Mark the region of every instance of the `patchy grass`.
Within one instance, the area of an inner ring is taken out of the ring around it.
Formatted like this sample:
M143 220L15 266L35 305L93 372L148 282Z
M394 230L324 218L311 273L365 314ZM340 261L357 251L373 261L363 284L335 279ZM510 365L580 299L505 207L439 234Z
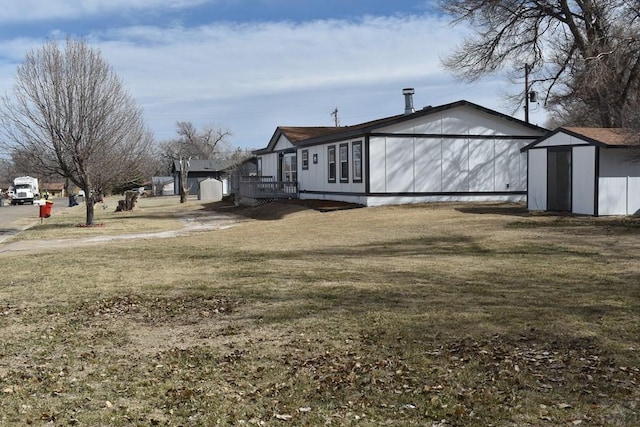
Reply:
M638 229L618 219L583 220L578 228L571 220L563 227L554 216L529 216L517 205L429 205L359 209L322 213L282 204L247 210L226 210L254 216L237 227L162 240L123 242L42 252L36 258L20 253L2 255L3 265L10 266L0 278L0 389L3 404L0 425L268 425L527 426L574 425L633 426L640 424L640 250ZM154 213L130 220L142 227ZM55 232L33 229L34 235Z
M135 209L127 212L115 212L119 197L115 196L105 199L105 203L97 203L94 208L96 226L90 227L85 227L86 219L86 207L83 203L70 208L54 205L52 209L52 216L41 222L30 218L16 221L17 225L34 224L29 229L11 238L11 241L45 239L85 238L90 237L116 235L128 233L149 233L179 229L184 226L180 219L188 212L196 213L204 209L206 205L194 200L190 200L185 204L181 205L176 197L143 198L139 200Z

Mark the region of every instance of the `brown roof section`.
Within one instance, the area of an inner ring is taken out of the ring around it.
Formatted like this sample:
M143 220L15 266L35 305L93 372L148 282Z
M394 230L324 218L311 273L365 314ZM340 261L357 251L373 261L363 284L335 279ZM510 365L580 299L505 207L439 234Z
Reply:
M564 127L564 129L572 133L577 134L609 146L627 146L638 145L640 142L640 135L623 128L602 128L580 127Z
M345 130L345 127L294 127L280 126L279 129L293 145L301 141L317 137L325 136L341 132Z
M40 184L40 188L42 191L46 190L53 191L60 191L64 190L64 182L41 182Z
M375 120L351 126L327 127L299 127L279 126L278 128L287 138L292 144L294 144L314 138L329 136L352 130L364 129L371 126L379 125L404 116L402 115L394 116Z
M42 189L45 190L60 191L64 189L64 183L60 182L52 182L50 183L45 183L41 184Z

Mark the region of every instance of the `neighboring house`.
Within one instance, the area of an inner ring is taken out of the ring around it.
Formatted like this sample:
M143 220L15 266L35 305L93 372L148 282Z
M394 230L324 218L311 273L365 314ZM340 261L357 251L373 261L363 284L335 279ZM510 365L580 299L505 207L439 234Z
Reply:
M526 194L526 155L519 152L522 148L546 133L544 129L464 100L436 107L427 107L417 112L413 111L412 90L405 90L405 113L352 126L340 127L278 127L266 147L256 151L259 178L244 185L241 196L255 199L285 197L305 199L323 199L349 202L368 206L439 201L523 201Z
M640 159L632 160L632 154L637 153L640 148L629 133L621 129L603 128L581 128L567 127L558 129L523 148L528 155L528 191L527 204L529 210L554 211L564 211L576 214L595 215L628 215L640 213Z
M45 182L40 185L41 194L48 193L50 198L55 198L66 197L65 186L64 182Z
M170 176L158 176L152 177L151 184L152 188L151 189L153 196L166 196L175 195L174 186L174 177Z
M227 195L227 183L226 172L227 162L220 160L195 160L191 159L189 165L187 185L189 195L197 195L199 190L199 183L205 179L210 178L216 179L223 182L223 193ZM175 194L180 194L181 183L180 180L180 163L177 159L173 165L172 171Z

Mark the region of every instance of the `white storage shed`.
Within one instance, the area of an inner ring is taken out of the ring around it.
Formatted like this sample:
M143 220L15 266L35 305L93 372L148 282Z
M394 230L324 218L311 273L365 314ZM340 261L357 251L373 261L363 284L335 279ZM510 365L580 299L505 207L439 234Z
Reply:
M597 216L602 215L631 215L640 213L640 147L634 141L638 138L623 129L566 127L560 128L521 149L527 153L528 179L527 206L530 211L554 211Z

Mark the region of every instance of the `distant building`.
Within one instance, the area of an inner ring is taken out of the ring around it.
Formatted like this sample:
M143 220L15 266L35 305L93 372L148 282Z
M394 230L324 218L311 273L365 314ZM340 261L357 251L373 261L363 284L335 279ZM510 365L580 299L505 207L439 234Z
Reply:
M223 182L223 186L226 187L226 169L229 162L220 160L190 160L187 182L188 195L197 195L199 191L199 182L207 178L212 178ZM181 168L180 163L177 159L173 164L172 171L174 190L174 194L180 194L181 183L180 172Z

